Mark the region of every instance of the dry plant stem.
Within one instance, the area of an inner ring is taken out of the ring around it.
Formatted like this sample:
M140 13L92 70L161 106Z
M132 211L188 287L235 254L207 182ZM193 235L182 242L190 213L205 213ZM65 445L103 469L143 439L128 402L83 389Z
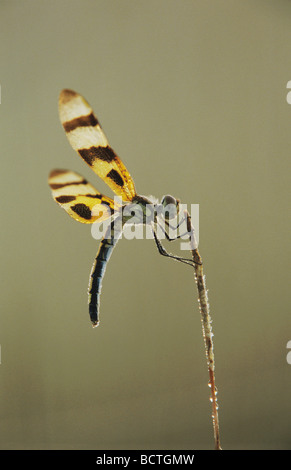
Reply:
M195 268L195 281L197 286L199 306L201 315L203 335L204 339L209 375L209 385L211 389L212 416L214 433L215 446L215 450L221 450L220 442L218 414L217 391L215 384L215 375L214 371L215 367L214 360L214 350L212 337L213 337L211 321L205 278L203 271L202 259L198 251L197 246L194 229L192 225L189 213L185 210L185 217L186 215L188 233L191 233L190 241L191 245L191 250L193 261L195 261L194 270Z

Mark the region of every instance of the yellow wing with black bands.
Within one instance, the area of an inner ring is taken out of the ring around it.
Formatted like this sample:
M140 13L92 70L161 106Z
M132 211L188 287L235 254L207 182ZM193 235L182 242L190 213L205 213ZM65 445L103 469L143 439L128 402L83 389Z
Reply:
M115 210L118 210L122 207L110 198L105 196L100 193L80 175L70 170L58 170L60 169L51 171L49 178L49 183L54 200L74 219L82 223L91 224L95 222L102 222L110 218Z
M106 137L92 109L85 99L80 95L72 90L64 89L61 93L59 99L59 111L60 119L70 143L74 150L76 150L83 159L92 169L115 193L125 201L130 201L135 197L136 193L133 181L128 171L120 159L110 146Z

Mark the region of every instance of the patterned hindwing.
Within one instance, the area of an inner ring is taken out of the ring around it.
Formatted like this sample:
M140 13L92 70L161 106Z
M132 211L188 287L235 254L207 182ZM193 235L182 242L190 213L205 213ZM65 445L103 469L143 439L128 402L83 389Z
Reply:
M104 180L113 191L125 201L131 201L136 195L134 183L128 171L120 159L109 145L108 141L101 127L90 106L82 96L71 90L66 89L61 92L59 100L59 109L60 119L70 143L74 150L76 150L83 159L92 169L96 174Z
M121 205L117 204L111 199L101 194L80 175L70 170L61 170L57 169L52 171L49 176L49 184L51 188L53 197L58 204L73 218L79 222L91 224L95 222L101 222L111 217L114 211L120 209Z

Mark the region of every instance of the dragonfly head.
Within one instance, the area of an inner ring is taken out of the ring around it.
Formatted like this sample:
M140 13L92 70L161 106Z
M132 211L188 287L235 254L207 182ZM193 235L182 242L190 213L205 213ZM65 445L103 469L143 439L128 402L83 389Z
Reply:
M165 195L162 199L161 204L163 208L163 215L165 219L165 220L169 220L173 219L178 216L179 210L179 200L170 195Z

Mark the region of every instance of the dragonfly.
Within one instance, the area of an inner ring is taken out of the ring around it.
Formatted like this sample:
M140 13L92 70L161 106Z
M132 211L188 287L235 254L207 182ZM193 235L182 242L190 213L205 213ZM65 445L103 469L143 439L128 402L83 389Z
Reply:
M86 224L100 223L106 221L110 222L100 243L98 251L91 270L88 291L89 316L93 327L97 327L99 323L100 298L103 279L108 261L116 244L120 238L126 224L133 223L132 211L128 210L130 204L140 209L134 213L134 223L150 225L158 251L162 255L192 266L197 263L190 259L177 256L170 253L164 248L158 235L158 226L162 230L167 240L172 241L185 235L176 235L172 237L166 232L173 228L178 228L182 222L182 218L176 227L170 225L179 212L179 200L170 195L163 196L161 203L153 202L149 197L141 196L136 193L134 182L122 161L110 146L101 126L91 107L84 97L71 89L63 89L59 97L59 116L67 137L72 147L98 176L102 179L117 196L119 202L98 192L86 179L79 174L71 170L57 169L52 170L48 180L54 200L76 221ZM162 217L164 224L160 224Z

